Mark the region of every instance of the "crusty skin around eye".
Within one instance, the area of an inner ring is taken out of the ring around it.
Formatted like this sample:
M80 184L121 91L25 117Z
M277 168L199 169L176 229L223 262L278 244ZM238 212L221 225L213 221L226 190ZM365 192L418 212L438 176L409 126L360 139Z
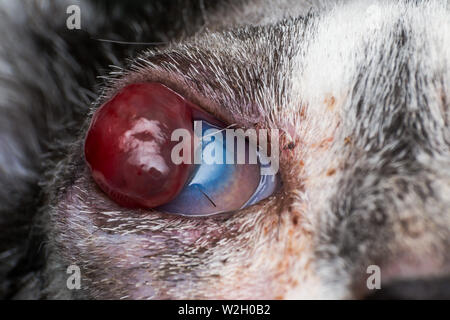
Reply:
M202 6L180 0L176 5L153 2L138 8L124 2L99 7L88 1L78 3L86 13L81 31L70 31L53 17L65 14L67 3L62 1L23 10L26 19L43 28L35 30L14 15L14 7L0 6L9 18L1 19L0 50L1 95L0 106L0 164L6 173L0 179L0 296L9 298L206 299L230 298L235 299L361 298L370 293L366 285L368 267L375 264L381 268L383 288L400 279L447 279L450 272L450 131L449 127L450 31L450 14L446 1L317 1L312 8L309 1L219 1ZM83 140L91 115L103 101L128 84L143 81L160 81L227 123L280 129L280 174L283 184L280 192L255 205L235 213L203 218L172 217L156 211L128 210L116 205L96 187L82 157ZM66 285L68 265L78 265L82 273L81 290L69 290ZM166 42L165 46L122 45L92 40L101 32L108 38L138 42ZM123 23L132 17L138 29ZM407 297L421 292L399 291Z

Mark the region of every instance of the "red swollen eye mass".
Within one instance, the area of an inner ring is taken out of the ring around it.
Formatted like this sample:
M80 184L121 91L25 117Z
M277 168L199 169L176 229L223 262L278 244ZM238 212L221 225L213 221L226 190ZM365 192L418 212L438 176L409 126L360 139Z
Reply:
M110 100L100 107L94 115L85 140L85 159L92 172L92 177L103 191L118 204L128 207L138 207L151 208L159 206L175 198L185 185L190 173L191 166L187 164L175 165L171 159L171 149L180 142L171 141L171 135L174 130L184 128L193 134L192 110L187 102L180 96L163 85L156 83L140 83L129 85L123 89Z

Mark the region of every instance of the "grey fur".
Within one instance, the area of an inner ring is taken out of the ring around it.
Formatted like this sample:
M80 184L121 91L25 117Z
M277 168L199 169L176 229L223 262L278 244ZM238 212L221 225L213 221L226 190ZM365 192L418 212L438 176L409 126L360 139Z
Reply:
M70 31L65 28L65 2L41 2L37 5L12 6L5 2L2 7L0 56L1 77L0 175L0 296L14 298L360 298L368 293L365 283L367 266L374 264L381 266L384 286L403 278L449 277L450 267L449 243L450 239L450 143L448 90L450 82L450 14L447 1L252 1L194 2L182 7L153 2L138 9L114 2L109 8L81 1L84 31ZM123 209L112 202L93 183L83 159L82 144L91 113L123 86L138 81L160 81L224 121L246 127L278 128L282 130L280 173L284 183L281 191L269 199L237 213L200 219L169 216L156 212ZM66 288L66 267L72 263L82 267L82 290L72 292ZM96 37L142 42L159 41L168 42L158 48L97 42ZM180 23L163 23L161 11L169 18Z

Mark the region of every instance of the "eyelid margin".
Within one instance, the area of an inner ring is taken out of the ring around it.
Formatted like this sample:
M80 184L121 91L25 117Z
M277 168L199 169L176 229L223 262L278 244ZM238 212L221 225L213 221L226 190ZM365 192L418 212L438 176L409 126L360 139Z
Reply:
M257 124L262 122L262 117L255 119L241 115L222 102L217 101L207 96L198 89L199 84L189 81L178 71L170 70L168 66L172 65L174 61L183 59L177 51L173 51L145 52L132 61L131 65L125 70L112 74L110 78L106 77L107 82L106 89L102 94L101 98L94 107L97 107L109 99L116 93L129 84L140 82L156 82L162 84L197 106L217 119L225 125L233 125L244 129L253 128ZM189 60L185 63L193 64Z

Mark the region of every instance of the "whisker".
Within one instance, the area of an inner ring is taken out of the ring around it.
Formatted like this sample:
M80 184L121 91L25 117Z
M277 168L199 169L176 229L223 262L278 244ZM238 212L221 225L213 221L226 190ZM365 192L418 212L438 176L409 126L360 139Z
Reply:
M197 185L197 189L209 200L214 207L218 207L217 206L211 198L198 186Z
M237 124L231 124L224 128L216 131L216 132L205 135L203 135L202 140L204 140L204 139L209 137L212 136L216 135L217 133L225 131L227 129L237 126Z
M167 44L167 42L138 42L126 41L122 41L109 39L95 38L91 38L94 40L102 42L112 43L116 44L133 45L158 45Z

